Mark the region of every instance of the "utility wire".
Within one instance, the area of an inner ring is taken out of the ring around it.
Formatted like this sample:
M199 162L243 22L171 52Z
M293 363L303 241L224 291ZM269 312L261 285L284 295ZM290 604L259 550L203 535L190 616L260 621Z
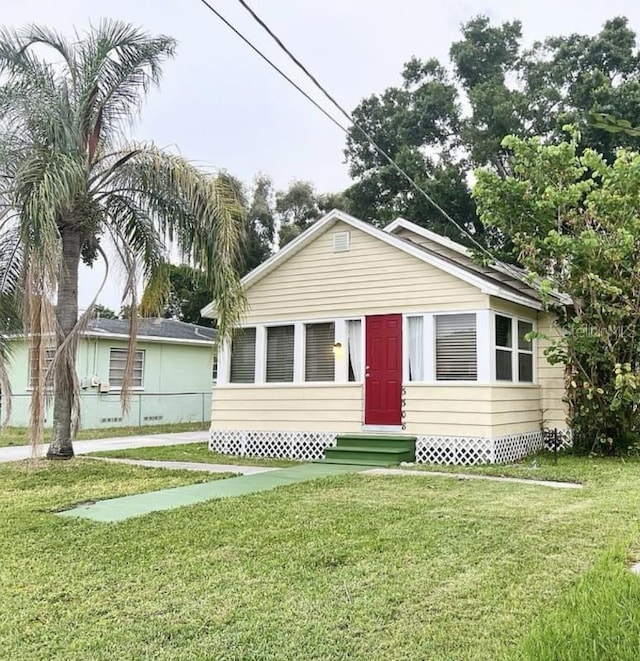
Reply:
M259 49L250 41L206 0L199 0L232 31L269 65L319 110L331 121L344 132L348 135L348 129L339 122L324 108L318 103L274 63Z
M283 42L244 0L237 0L240 4L251 16L268 34L296 65L314 84L322 93L392 167L448 221L452 224L464 235L483 253L517 279L521 281L521 274L513 271L511 266L498 259L469 232L465 227L461 225L447 212L404 170L395 161L352 116L349 112L345 110L317 79L288 48ZM347 135L351 134L348 129L341 124L294 82L266 56L260 51L228 21L205 0L199 0L207 7L268 64L307 98Z

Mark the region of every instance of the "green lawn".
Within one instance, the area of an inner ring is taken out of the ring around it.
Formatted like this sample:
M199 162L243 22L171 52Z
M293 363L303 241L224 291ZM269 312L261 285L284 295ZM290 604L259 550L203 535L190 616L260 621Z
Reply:
M153 425L141 427L118 427L87 429L81 429L78 433L78 440L87 440L147 434L156 434L205 430L209 429L209 423L174 423L176 424ZM9 427L0 431L0 447L29 445L28 428L20 427ZM50 440L51 429L45 429L45 443Z
M640 628L640 579L626 571L627 554L640 541L640 465L605 462L598 480L599 462L576 467L586 479L585 489L571 491L524 485L434 478L343 476L234 499L220 500L109 525L56 517L51 511L79 502L213 479L210 475L142 468L77 459L70 462L0 465L0 594L2 598L0 649L6 659L341 659L423 659L636 660Z
M119 458L155 460L244 465L273 466L282 467L295 465L301 462L289 460L238 456L222 454L209 450L206 443L195 443L172 446L147 447L123 450L108 450L91 453L92 456L105 456Z

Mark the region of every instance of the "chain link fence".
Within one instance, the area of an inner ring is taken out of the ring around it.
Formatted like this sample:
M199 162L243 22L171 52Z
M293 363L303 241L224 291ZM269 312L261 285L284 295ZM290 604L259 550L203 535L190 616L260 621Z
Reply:
M205 424L210 421L211 405L211 391L203 392L154 393L131 392L128 410L124 413L119 394L113 393L82 392L80 396L80 428L92 429L103 427L131 427L192 422ZM31 395L26 393L12 395L11 414L9 424L13 427L27 427L29 423ZM47 407L45 426L50 427L52 423L52 404ZM4 419L4 403L0 400L0 419Z

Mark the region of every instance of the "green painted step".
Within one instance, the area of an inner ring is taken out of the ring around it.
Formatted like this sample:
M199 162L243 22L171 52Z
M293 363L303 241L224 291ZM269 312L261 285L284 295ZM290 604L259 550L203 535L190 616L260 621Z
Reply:
M325 462L363 464L381 466L387 466L407 462L415 462L415 436L400 434L351 433L338 435L336 439L336 445L325 450Z
M329 465L340 466L338 465L351 466L359 466L364 470L373 467L388 467L394 465L395 462L391 462L387 459L363 459L359 457L354 459L351 459L343 457L337 458L326 458L314 460L313 464Z
M400 448L414 451L415 445L416 437L408 436L389 436L362 434L363 435L353 434L338 435L336 439L336 445L339 447L345 446L354 447L362 447L367 449L374 448Z
M367 450L358 447L354 448L342 447L332 447L325 450L325 460L337 463L339 463L343 460L348 460L365 465L370 465L385 466L397 464L403 461L412 461L413 454L410 450L398 449L379 448Z

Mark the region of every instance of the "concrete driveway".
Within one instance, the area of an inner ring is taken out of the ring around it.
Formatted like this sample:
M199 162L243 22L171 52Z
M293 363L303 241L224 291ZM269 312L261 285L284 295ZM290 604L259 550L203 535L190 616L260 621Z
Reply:
M77 455L85 454L103 450L115 450L145 447L176 445L200 442L206 442L208 438L208 431L195 431L149 435L143 435L78 441L74 442L74 450ZM0 462L20 461L31 457L31 446L14 446L0 448ZM48 444L42 445L41 457L46 454Z

